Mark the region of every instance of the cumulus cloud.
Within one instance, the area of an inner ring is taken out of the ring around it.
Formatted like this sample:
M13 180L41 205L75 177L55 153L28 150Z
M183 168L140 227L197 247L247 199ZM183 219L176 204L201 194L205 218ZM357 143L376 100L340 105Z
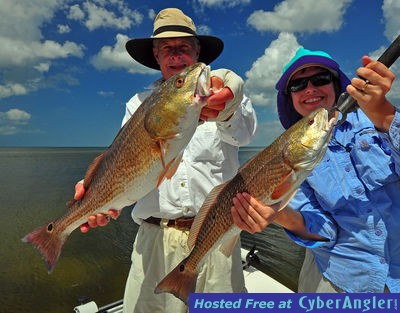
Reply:
M0 112L0 135L13 135L19 132L20 132L20 130L19 126L27 124L28 122L31 118L31 114L22 110L18 109L11 109L5 112Z
M293 57L297 49L301 47L298 43L296 37L290 33L281 33L277 39L271 42L270 46L265 49L264 54L257 59L252 65L251 69L245 73L246 78L245 85L246 92L251 98L254 104L261 106L275 105L276 100L276 94L275 85L281 75L283 66Z
M91 59L91 62L94 67L99 70L118 69L122 69L127 70L131 73L149 74L158 72L142 65L132 59L126 51L125 47L125 43L129 40L128 36L121 34L116 34L116 42L114 46L105 46L101 48L100 52Z
M60 25L57 25L58 32L61 34L69 33L71 30L69 26L68 25L64 25L58 24Z
M319 32L332 32L340 29L343 23L343 16L347 8L352 0L338 0L334 1L328 0L311 1L307 0L286 0L281 2L274 7L274 11L267 11L259 10L252 13L246 22L259 31L292 32L306 32L310 33Z
M69 41L59 42L44 38L42 31L42 27L53 19L54 13L70 0L33 0L29 1L19 0L2 0L0 14L0 59L0 98L9 97L15 95L22 95L38 88L43 85L43 73L50 71L51 60L73 57L82 57L85 49L83 45Z
M6 98L12 96L19 95L23 95L28 93L28 91L26 87L21 84L17 83L6 83L8 84L0 85L0 99L2 98Z
M400 18L399 20L400 12L400 2L397 0L384 0L382 7L383 13L385 20L385 36L391 41L396 37L399 35L400 23Z
M31 114L28 113L19 109L10 109L9 111L5 112L0 112L0 118L6 120L11 121L15 123L25 123L31 118Z
M109 2L98 0L88 2L84 2L82 5L76 4L70 7L67 16L68 18L82 22L90 31L101 28L128 29L134 25L140 24L143 19L143 15L137 11L129 9L127 5L124 1L120 0L109 1Z

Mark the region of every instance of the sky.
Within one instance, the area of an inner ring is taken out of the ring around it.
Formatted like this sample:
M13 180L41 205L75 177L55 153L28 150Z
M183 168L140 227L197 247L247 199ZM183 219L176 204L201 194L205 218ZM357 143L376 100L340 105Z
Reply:
M251 146L268 146L283 130L277 118L275 84L280 76L283 67L300 47L328 52L341 66L342 70L351 78L361 63L361 56L369 55L376 60L384 50L400 33L400 0L390 0L182 0L178 1L158 0L90 0L86 1L66 0L0 0L0 147L11 146L104 147L109 145L119 130L125 110L125 103L137 92L142 91L160 76L160 72L148 69L134 61L125 50L125 44L128 39L151 37L154 17L161 10L168 7L178 7L194 20L198 34L217 36L224 41L225 47L219 58L210 64L211 69L228 68L240 75L245 81L245 92L251 99L257 114L259 126ZM395 104L400 104L400 83L396 79L387 97ZM391 67L395 74L400 75L400 60Z

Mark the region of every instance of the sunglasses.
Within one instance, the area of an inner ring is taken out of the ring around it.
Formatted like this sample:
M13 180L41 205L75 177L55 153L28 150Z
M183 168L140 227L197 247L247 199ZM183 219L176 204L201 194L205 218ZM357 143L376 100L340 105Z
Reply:
M287 93L296 92L303 90L307 87L309 80L312 84L315 87L327 85L332 82L333 82L333 74L330 72L322 72L309 77L304 77L296 79L291 80L288 84L287 89Z

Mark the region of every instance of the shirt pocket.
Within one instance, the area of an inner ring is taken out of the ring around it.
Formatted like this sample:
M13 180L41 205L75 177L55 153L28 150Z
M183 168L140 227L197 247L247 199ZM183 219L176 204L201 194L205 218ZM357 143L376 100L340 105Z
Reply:
M190 154L190 158L195 162L202 162L221 163L224 157L221 145L221 141L219 136L217 130L215 123L209 123L205 122L204 124L198 126L198 127L188 146L188 150Z
M325 208L333 208L345 205L347 201L345 196L346 190L342 185L343 183L338 176L332 161L326 156L321 162L312 172L308 177L307 181L310 186L314 191L315 196L318 202ZM341 157L344 158L345 154ZM346 162L343 159L342 162Z
M355 138L354 146L350 153L353 160L355 169L359 178L364 184L371 191L398 180L398 177L395 173L394 168L394 164L391 159L391 151L385 142L380 138L376 130L370 129L372 130L365 130L355 135L354 140Z

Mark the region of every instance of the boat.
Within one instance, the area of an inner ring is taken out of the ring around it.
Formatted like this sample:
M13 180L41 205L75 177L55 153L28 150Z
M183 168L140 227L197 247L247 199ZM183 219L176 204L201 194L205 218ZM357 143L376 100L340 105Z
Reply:
M293 291L284 285L263 272L258 270L256 266L261 262L257 254L258 252L255 245L249 250L241 248L241 254L246 288L249 293L293 293ZM123 313L123 299L117 301L98 308L98 307L95 301L89 301L81 304L75 307L73 312L78 313Z

